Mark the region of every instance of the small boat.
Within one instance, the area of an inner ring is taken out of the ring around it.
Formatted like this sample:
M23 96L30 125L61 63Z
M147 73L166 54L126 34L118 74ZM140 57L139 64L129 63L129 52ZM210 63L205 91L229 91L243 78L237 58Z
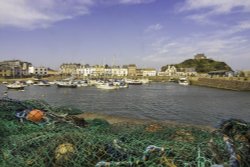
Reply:
M64 81L60 81L62 82L57 82L57 86L60 88L75 88L78 86L70 81L66 82Z
M180 77L178 83L181 85L186 85L184 86L189 85L188 79L186 77L182 77L181 79Z
M129 79L125 80L126 83L130 85L142 85L143 84L142 81L136 80Z
M138 80L143 83L141 84L149 84L150 82L148 78L146 79L142 79Z
M77 87L84 87L89 86L87 81L83 80L79 80L81 81L76 81L73 83L77 85Z
M8 82L4 81L3 80L2 84L8 84Z
M23 90L25 87L26 86L18 82L14 82L16 83L6 85L7 88L10 89Z
M129 86L127 83L123 82L121 82L119 86L119 88L128 88Z
M96 87L100 89L111 90L119 89L119 86L114 85L111 83L104 83L102 84L97 84Z
M38 86L50 86L50 84L46 81L41 81L36 84Z
M28 85L31 85L35 83L33 82L35 81L30 80L26 81L27 86Z

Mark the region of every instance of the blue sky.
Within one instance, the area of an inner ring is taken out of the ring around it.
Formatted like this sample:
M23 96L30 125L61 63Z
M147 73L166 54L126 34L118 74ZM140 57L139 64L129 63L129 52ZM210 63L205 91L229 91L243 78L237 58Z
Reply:
M31 62L36 66L47 66L57 69L61 64L66 62L79 63L119 65L135 63L140 67L154 67L158 69L162 66L168 64L178 63L186 59L191 58L197 53L204 53L210 58L228 63L234 70L250 69L250 0L35 0L0 0L0 60L14 59L18 59Z

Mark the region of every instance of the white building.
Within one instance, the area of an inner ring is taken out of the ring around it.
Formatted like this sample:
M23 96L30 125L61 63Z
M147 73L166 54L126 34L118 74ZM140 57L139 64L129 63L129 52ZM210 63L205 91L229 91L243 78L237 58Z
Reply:
M175 76L177 73L177 69L174 67L176 66L172 66L168 65L166 70L165 71L165 75L168 76Z
M147 69L143 69L142 72L142 76L156 76L157 74L157 73L156 69L152 68L145 68Z
M96 73L96 69L92 67L88 66L90 67L85 67L84 70L83 75L87 77L88 76L92 76Z
M112 67L111 70L112 76L127 76L128 74L128 69L126 68Z
M29 69L29 74L34 75L44 76L48 75L48 68L44 67L36 67L30 66Z

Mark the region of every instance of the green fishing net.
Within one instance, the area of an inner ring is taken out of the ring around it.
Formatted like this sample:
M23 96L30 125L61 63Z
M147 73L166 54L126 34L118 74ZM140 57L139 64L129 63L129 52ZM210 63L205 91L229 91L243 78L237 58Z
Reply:
M207 129L190 126L181 126L157 123L137 124L128 123L110 124L106 121L100 119L88 120L74 116L81 113L81 110L65 106L61 107L53 106L43 101L35 100L17 101L9 99L0 99L0 167L24 167L28 166L37 167L105 167L113 166L124 167L168 167L183 166L192 167L229 166L233 163L232 155L235 155L235 162L244 167L250 166L249 140L250 136L248 123L238 120L230 120L223 123L218 130L212 131ZM46 121L38 122L34 122L27 120L20 121L20 118L16 117L16 113L26 109L38 109L44 111L47 117ZM225 136L230 139L229 145L225 139Z

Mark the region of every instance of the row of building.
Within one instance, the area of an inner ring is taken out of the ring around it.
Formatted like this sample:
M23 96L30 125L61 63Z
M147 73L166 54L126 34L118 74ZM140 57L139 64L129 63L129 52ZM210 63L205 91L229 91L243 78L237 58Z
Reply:
M139 68L134 64L119 66L97 65L91 66L88 64L84 65L77 63L65 63L61 65L59 71L56 71L49 68L43 67L34 67L31 63L18 60L9 60L0 62L0 77L9 78L14 77L12 78L17 78L33 76L37 76L60 75L74 75L88 77L111 77L115 76L122 77L130 76L134 77L136 76L141 77L164 76L169 76L173 77L178 76L192 75L196 75L195 69L177 69L173 66L169 66L166 70L162 72L158 72L155 68Z
M155 76L158 74L157 73L156 69L152 68L142 68L138 69L135 64L125 65L121 66L123 67L118 66L98 65L91 66L87 64L85 65L83 65L75 63L72 63L68 64L62 64L60 67L60 74L76 75L88 77L91 76L97 77L106 76L118 76L122 77L129 76Z
M105 77L113 76L117 76L121 77L130 76L144 77L163 76L171 76L169 77L186 76L197 75L194 68L176 69L175 66L169 66L166 70L162 72L158 72L156 69L152 68L138 68L135 64L125 65L121 66L123 67L117 66L100 65L90 66L89 64L83 65L75 63L72 63L68 64L62 64L60 67L60 74L73 75L83 76L88 77L92 76L94 77L98 77L107 76Z
M9 78L13 77L14 78L19 78L31 76L46 76L51 74L55 74L55 71L45 67L36 67L32 66L32 63L18 60L6 60L8 61L4 61L0 62L0 77Z

